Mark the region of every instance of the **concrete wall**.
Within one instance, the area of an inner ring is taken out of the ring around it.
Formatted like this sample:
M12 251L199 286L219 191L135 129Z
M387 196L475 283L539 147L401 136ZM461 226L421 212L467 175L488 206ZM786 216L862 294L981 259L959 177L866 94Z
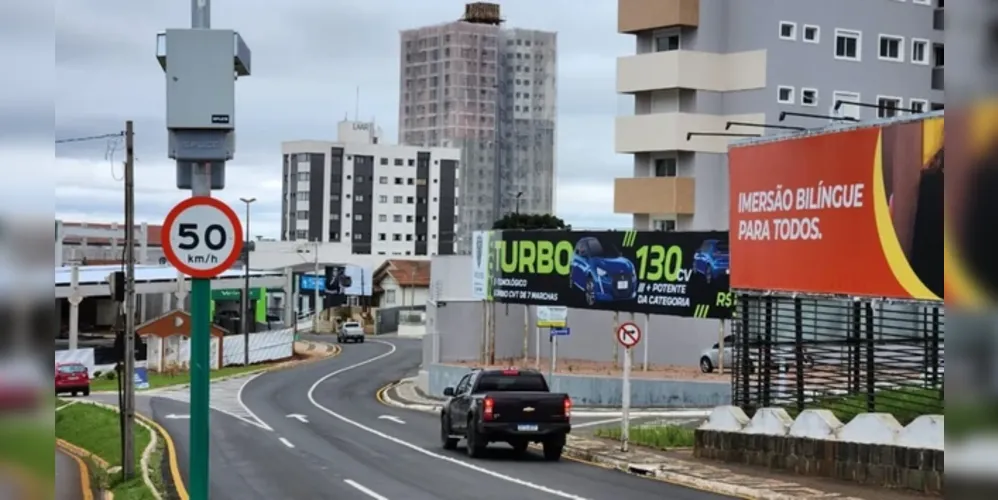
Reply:
M435 256L432 261L430 300L427 305L427 335L423 342L429 342L432 335L440 335L438 362L478 359L482 341L485 303L471 300L471 255ZM713 320L619 313L619 321L634 321L644 328L644 336L635 353L635 362L640 363L647 347L649 364L697 366L700 353L718 341L721 321ZM580 359L608 362L613 360L616 345L614 312L570 309L568 319L571 335L558 341L558 359ZM514 304L509 305L495 303L496 354L498 358L519 357L523 356L524 312L526 306ZM531 306L527 316L528 352L533 357L536 352L535 309ZM546 329L540 331L541 357L548 357L550 349ZM622 360L622 349L618 349L618 359ZM423 362L431 362L434 358L429 357Z
M700 408L731 404L730 384L726 382L713 382L647 379L633 378L631 382L631 403L634 407L679 408ZM617 407L621 406L622 383L619 378L607 377L556 374L550 382L552 391L568 393L576 405L596 407ZM442 396L444 387L453 387L469 371L466 367L431 364L425 365L428 379L428 390L431 395Z

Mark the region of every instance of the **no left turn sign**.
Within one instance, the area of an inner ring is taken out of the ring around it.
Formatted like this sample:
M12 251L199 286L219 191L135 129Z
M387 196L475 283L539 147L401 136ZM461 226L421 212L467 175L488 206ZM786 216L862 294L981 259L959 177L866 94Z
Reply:
M626 322L618 326L617 333L617 339L624 347L628 349L637 345L640 341L642 333L638 325L632 322Z
M243 245L243 236L241 224L236 214L227 204L215 198L204 196L196 196L181 201L169 212L162 226L161 239L165 256L170 263L185 274L197 278L212 278L231 267L240 256Z

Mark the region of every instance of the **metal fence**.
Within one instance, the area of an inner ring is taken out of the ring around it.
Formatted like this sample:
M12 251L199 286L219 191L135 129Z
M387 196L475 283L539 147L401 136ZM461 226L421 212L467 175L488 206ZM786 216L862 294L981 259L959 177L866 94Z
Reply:
M903 424L922 414L941 414L943 409L944 345L944 309L941 304L903 303L864 299L786 297L743 293L738 295L730 355L733 361L732 394L734 403L751 415L758 408L783 407L793 414L812 408L831 409L841 420L847 421L858 413L881 412L894 414Z

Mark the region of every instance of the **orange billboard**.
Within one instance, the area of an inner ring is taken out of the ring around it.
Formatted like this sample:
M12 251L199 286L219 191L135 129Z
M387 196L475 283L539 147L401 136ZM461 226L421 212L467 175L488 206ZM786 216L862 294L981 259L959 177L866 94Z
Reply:
M943 235L943 117L935 117L809 135L731 147L729 154L730 188L730 283L732 288L776 291L927 300L941 300L944 294Z

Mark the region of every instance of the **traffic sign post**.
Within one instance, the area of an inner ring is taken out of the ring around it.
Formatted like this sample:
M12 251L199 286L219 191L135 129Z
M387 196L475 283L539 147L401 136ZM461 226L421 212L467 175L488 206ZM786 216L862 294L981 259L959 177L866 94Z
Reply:
M570 336L570 328L566 327L556 328L549 328L549 341L551 345L551 353L550 366L548 380L549 385L554 383L554 374L556 370L558 337L563 336Z
M243 230L237 215L228 205L218 199L202 195L183 200L170 211L163 223L161 237L164 253L168 261L181 272L192 277L190 308L191 312L191 347L190 362L191 384L190 454L191 498L207 500L209 442L210 438L209 420L211 355L210 350L210 325L211 279L232 266L239 257L243 246Z
M632 348L638 344L641 340L642 332L638 325L632 322L626 322L619 325L616 333L618 342L625 348L622 379L622 395L621 450L627 453L629 446L629 416L631 400L630 375L632 367Z

